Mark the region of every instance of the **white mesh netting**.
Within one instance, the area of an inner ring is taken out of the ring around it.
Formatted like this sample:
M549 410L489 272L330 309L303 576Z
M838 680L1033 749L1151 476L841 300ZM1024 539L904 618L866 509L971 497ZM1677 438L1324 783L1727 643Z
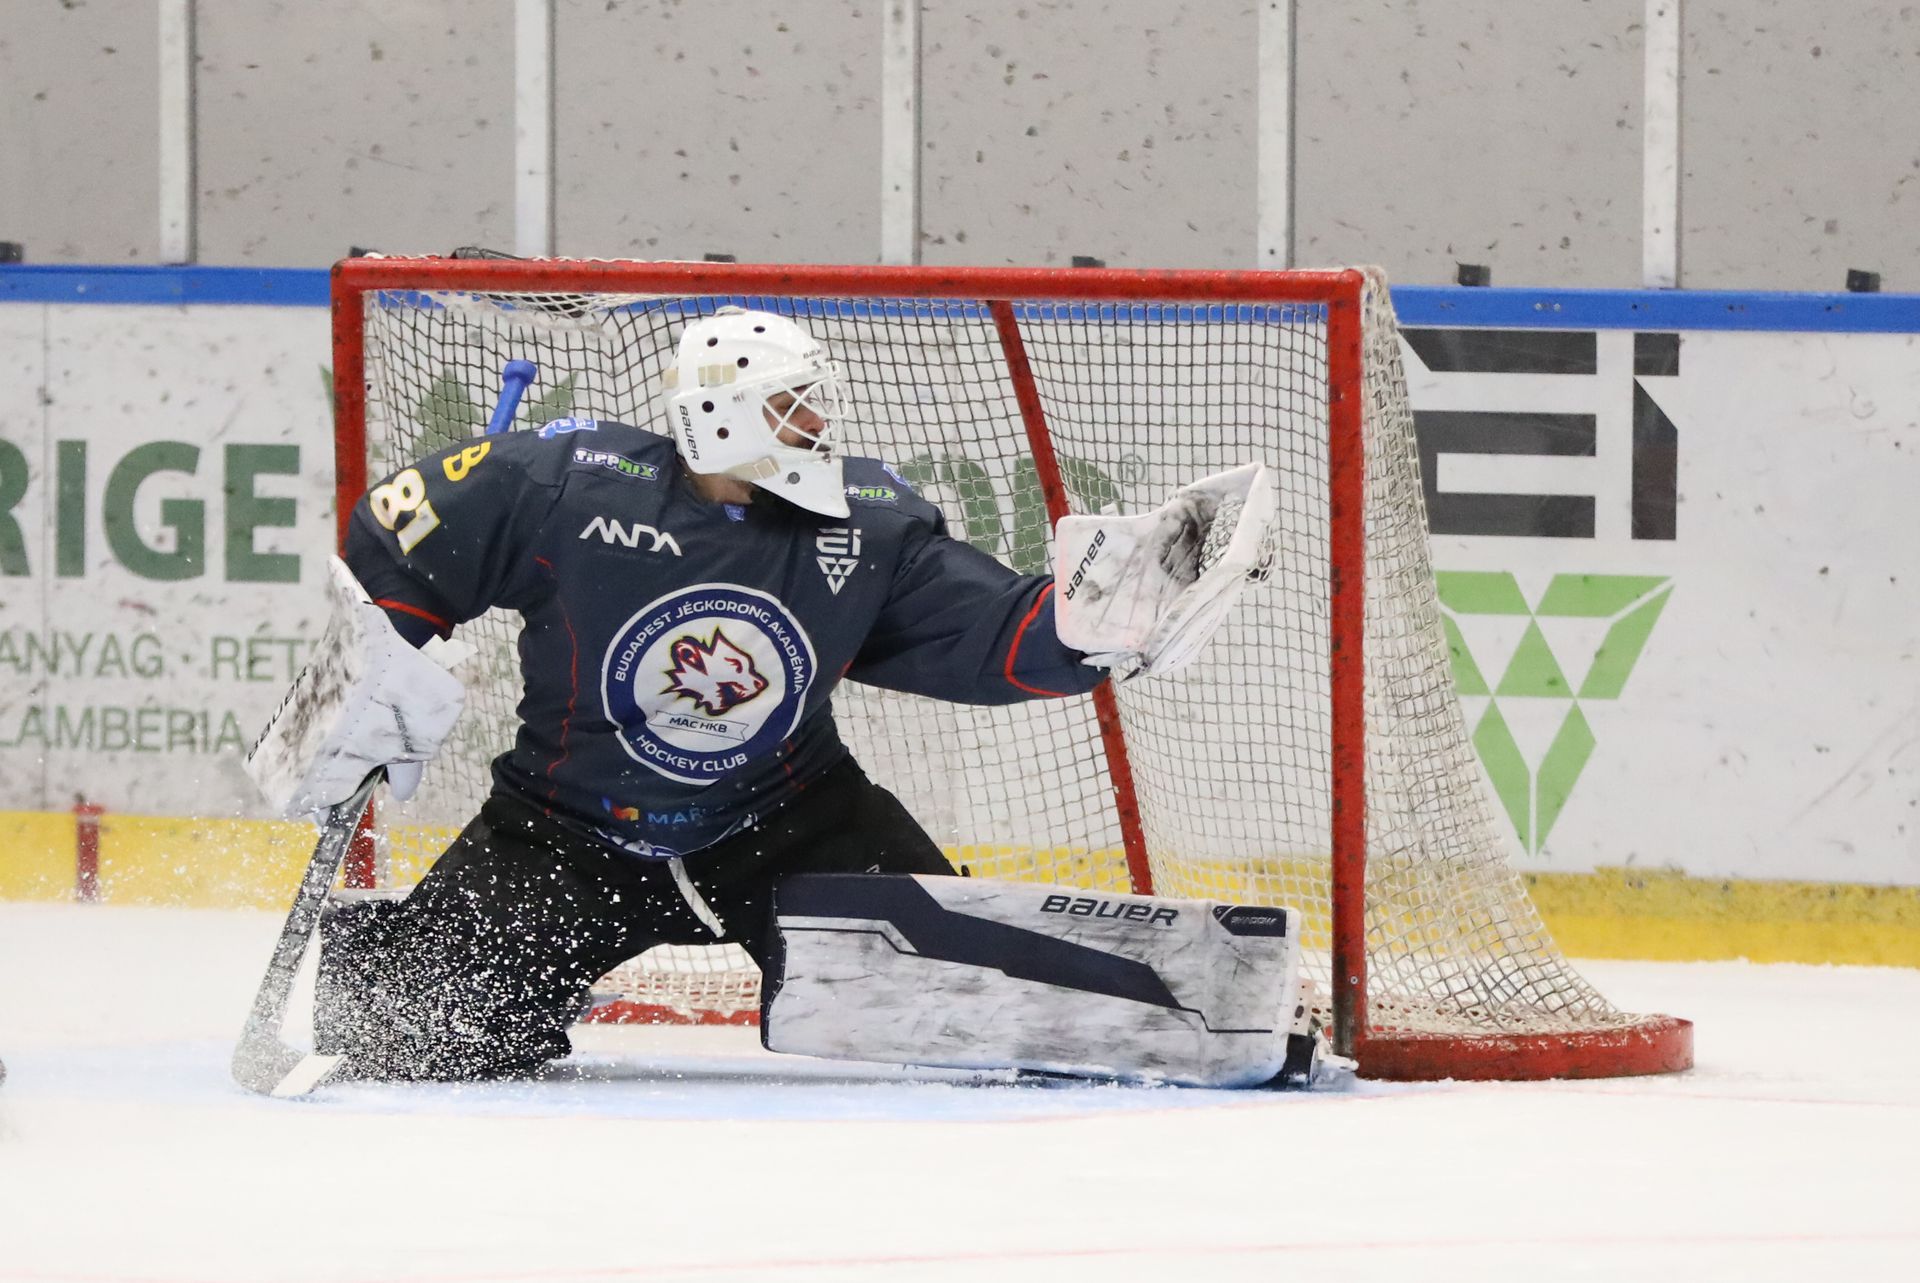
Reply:
M1273 303L1224 305L1174 297L1153 303L1013 302L1073 511L1150 508L1183 482L1260 458L1279 484L1279 559L1270 582L1251 590L1197 663L1172 678L1131 682L1116 693L1157 893L1291 905L1304 911L1310 971L1327 988L1331 939L1328 486L1329 365L1324 307L1289 301L1277 276ZM883 458L948 514L952 532L1025 572L1049 565L1048 515L1001 342L985 305L973 299L372 293L363 296L368 397L363 444L371 479L484 427L507 360L536 360L541 376L518 413L517 428L572 414L657 428L654 393L686 319L731 302L792 314L826 342L845 368L854 406L842 448ZM1365 299L1367 940L1373 1030L1543 1033L1628 1024L1561 958L1506 858L1454 692L1429 559L1414 433L1385 284L1376 278ZM1107 763L1090 700L1051 700L1003 708L959 707L845 684L834 699L843 735L869 773L896 792L950 856L973 873L1123 890L1130 885ZM414 803L383 811L382 881L409 884L480 804L491 758L511 742L517 693L516 617L490 616L461 631L480 646L465 720ZM658 950L603 981L608 991L686 1014L751 1011L758 977L737 950Z

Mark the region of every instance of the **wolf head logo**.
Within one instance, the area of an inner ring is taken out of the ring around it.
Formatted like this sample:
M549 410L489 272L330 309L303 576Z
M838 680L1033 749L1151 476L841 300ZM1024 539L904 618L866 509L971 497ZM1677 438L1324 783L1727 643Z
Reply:
M670 683L664 691L689 698L703 712L711 716L719 716L757 696L769 686L768 680L756 670L750 655L727 639L721 629L716 627L710 640L704 643L692 635L679 637L670 645L674 666L667 674Z

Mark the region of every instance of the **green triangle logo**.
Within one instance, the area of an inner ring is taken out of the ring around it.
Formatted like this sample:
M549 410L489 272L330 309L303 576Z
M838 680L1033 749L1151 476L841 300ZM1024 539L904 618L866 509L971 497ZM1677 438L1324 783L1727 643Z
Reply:
M1499 696L1523 696L1545 698L1565 697L1570 694L1567 680L1551 651L1537 622L1532 622L1528 627L1495 692Z
M1438 572L1436 576L1449 660L1461 696L1491 696L1471 736L1503 810L1528 853L1541 852L1596 747L1596 739L1581 704L1620 698L1670 597L1673 583L1662 576L1556 574L1535 603L1528 604L1515 576L1501 572ZM1605 631L1575 690L1539 622L1542 618L1606 621ZM1495 685L1471 652L1476 616L1527 616L1527 627ZM1537 749L1551 723L1539 726L1531 758L1499 706L1515 700L1564 702L1557 732L1544 750Z

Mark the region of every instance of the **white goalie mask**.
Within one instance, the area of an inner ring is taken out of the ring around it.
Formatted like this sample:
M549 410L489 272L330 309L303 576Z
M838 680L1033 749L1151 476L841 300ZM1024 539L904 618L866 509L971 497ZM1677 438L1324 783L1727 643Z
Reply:
M845 412L839 366L828 359L827 348L794 321L769 313L729 307L689 323L682 336L674 365L664 373L663 393L678 452L690 470L704 474L722 474L748 481L811 511L834 517L849 516L840 460L835 450L835 431Z

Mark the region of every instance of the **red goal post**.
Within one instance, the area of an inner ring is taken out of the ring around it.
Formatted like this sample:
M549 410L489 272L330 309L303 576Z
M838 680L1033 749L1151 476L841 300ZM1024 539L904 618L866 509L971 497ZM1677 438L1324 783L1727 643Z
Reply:
M550 260L348 259L332 272L339 528L373 479L482 426L506 359L533 358L543 371L517 426L566 413L654 426L653 394L684 320L730 302L783 311L815 330L847 368L856 408L844 449L881 456L946 512L955 533L1024 570L1044 568L1050 523L1109 501L1140 511L1184 481L1262 457L1280 485L1282 556L1272 581L1250 593L1202 659L1178 677L1102 686L1092 698L971 711L843 685L834 702L855 757L903 799L958 865L978 874L1291 905L1304 911L1310 972L1329 999L1336 1044L1372 1078L1530 1078L1660 1073L1692 1064L1688 1022L1618 1013L1559 954L1507 860L1453 690L1426 544L1417 455L1390 301L1379 273L786 266ZM513 620L488 618L465 630L498 632L450 759L434 763L415 811L391 806L357 849L350 882L404 885L485 794L485 762L510 742ZM630 1000L693 1018L744 1019L756 980L729 963L676 955L614 984Z

